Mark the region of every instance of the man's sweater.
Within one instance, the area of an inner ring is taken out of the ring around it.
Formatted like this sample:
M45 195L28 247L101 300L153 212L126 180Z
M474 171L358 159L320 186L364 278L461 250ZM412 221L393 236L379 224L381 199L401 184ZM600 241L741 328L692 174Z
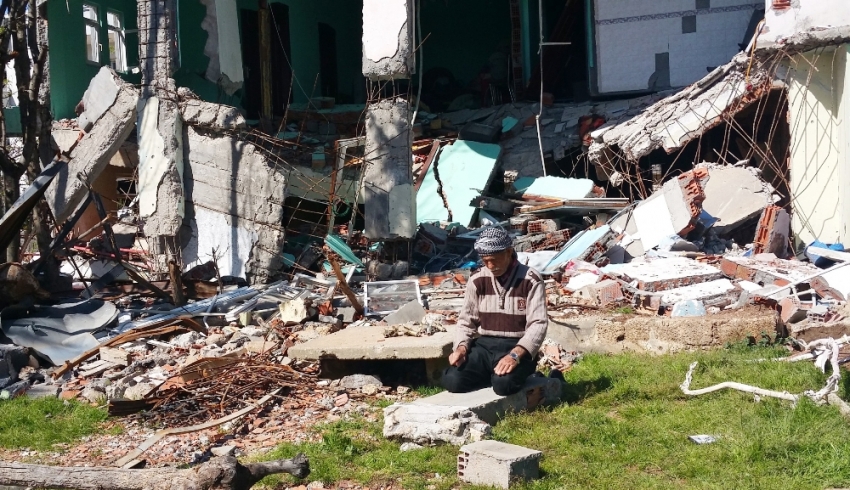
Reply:
M467 345L476 333L485 336L516 338L521 346L534 358L546 336L548 324L545 285L538 273L524 265L517 262L505 273L507 277L496 278L485 266L471 277L466 287L464 304L459 316L456 333L455 348L461 345Z

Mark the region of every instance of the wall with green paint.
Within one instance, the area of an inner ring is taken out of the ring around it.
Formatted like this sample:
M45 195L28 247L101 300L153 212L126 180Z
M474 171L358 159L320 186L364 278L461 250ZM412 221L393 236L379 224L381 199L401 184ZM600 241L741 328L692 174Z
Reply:
M109 59L106 14L107 10L112 10L122 13L126 30L136 30L137 9L135 0L101 0L84 2L98 7L98 17L100 24L99 41L102 46L99 65L86 60L86 50L85 25L83 17L83 0L47 1L49 29L48 38L50 53L51 107L55 119L76 117L74 109L81 99L90 81L97 73L101 65L109 65ZM127 67L134 67L138 65L138 35L134 33L126 33ZM122 77L132 83L139 83L140 75L122 74Z
M291 51L291 61L297 83L293 85L292 94L294 102L304 102L312 96L319 96L316 80L319 72L319 49L318 26L320 22L331 26L336 30L339 89L340 98L363 102L365 90L361 74L362 32L362 2L354 0L277 0L289 7L289 19ZM181 66L175 76L178 85L190 88L205 100L241 107L242 90L229 97L214 83L205 79L205 72L210 59L203 54L208 35L200 26L206 14L206 7L197 0L181 0L179 13ZM257 11L257 0L237 0L237 7L241 15L243 10ZM277 42L276 34L272 32L272 41ZM286 63L285 58L272 63Z
M486 65L491 54L502 49L509 53L511 37L510 24L510 0L421 0L420 12L423 38L427 37L423 43L423 51L425 72L434 67L443 67L451 71L457 81L465 86L472 82Z

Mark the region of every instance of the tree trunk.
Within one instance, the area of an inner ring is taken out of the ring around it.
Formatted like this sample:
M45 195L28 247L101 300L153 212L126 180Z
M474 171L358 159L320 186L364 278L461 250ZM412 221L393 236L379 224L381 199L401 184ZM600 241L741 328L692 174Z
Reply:
M42 488L92 490L247 490L264 477L272 474L287 473L299 478L305 478L310 472L308 459L302 453L292 459L242 465L232 456L219 457L190 469L156 468L139 470L98 467L61 467L0 462L0 485L9 485Z
M19 176L12 175L4 170L3 174L4 190L3 195L4 207L7 211L11 209L12 205L18 198L20 194L19 181ZM20 236L20 232L17 232L15 236L5 251L5 262L20 262L20 247L21 243Z

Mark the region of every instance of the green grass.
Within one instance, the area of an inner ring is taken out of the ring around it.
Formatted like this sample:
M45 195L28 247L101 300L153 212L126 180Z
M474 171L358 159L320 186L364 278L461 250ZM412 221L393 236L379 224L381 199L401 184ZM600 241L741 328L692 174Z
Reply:
M24 397L0 402L0 447L11 449L20 449L49 450L56 443L69 443L99 431L107 416L106 410L74 402L66 402L57 398L31 399Z
M757 404L749 394L728 391L687 398L678 388L691 361L700 361L691 388L699 388L730 380L793 393L821 388L826 376L807 363L747 362L786 355L782 347L736 345L724 350L657 357L635 354L586 356L566 374L568 385L564 404L530 414L511 414L494 427L494 438L543 451L542 479L516 488L535 489L586 488L752 488L765 489L842 487L850 485L850 441L847 436L849 424L833 406L818 406L804 399L794 409L788 402L763 398ZM460 487L454 476L456 448L447 446L403 453L395 443L381 439L381 422L371 423L360 420L317 427L324 442L281 446L263 459L289 457L303 451L310 457L313 474L308 478L330 484L343 479L375 484L391 480L400 481L405 488ZM696 433L719 436L717 443L698 446L687 439ZM840 393L845 397L849 380ZM283 480L269 480L273 486Z
M316 431L321 434L321 441L301 444L283 444L273 451L262 456L262 460L268 460L293 457L301 451L310 457L311 473L309 481L319 480L328 484L344 480L351 480L367 483L397 481L405 487L421 489L434 484L436 489L449 489L455 484L456 454L445 447L429 448L403 453L399 451L399 444L384 439L381 434L381 424L368 422L359 417L353 420L342 421L316 427ZM275 475L264 480L265 485L275 487L285 482L290 483L295 481L291 477Z

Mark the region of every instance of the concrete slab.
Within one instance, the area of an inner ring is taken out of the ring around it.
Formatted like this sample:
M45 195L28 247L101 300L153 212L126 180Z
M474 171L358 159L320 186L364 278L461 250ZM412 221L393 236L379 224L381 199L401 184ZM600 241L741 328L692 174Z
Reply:
M468 393L456 393L444 392L414 401L412 405L462 407L469 410L485 422L493 425L507 413L533 409L541 405L557 403L560 399L562 390L562 383L557 379L538 377L528 378L524 387L516 394L505 397L497 395L491 387Z
M447 358L451 351L454 335L454 326L447 326L447 331L424 337L399 337L383 338L384 327L378 326L350 328L291 347L288 352L289 357L296 360L308 359L313 360L328 359L351 360L425 359Z
M719 269L693 260L681 257L655 259L640 261L633 261L627 264L618 265L609 269L614 273L619 275L628 282L637 281L635 287L640 290L654 292L667 290L722 279L723 275Z

